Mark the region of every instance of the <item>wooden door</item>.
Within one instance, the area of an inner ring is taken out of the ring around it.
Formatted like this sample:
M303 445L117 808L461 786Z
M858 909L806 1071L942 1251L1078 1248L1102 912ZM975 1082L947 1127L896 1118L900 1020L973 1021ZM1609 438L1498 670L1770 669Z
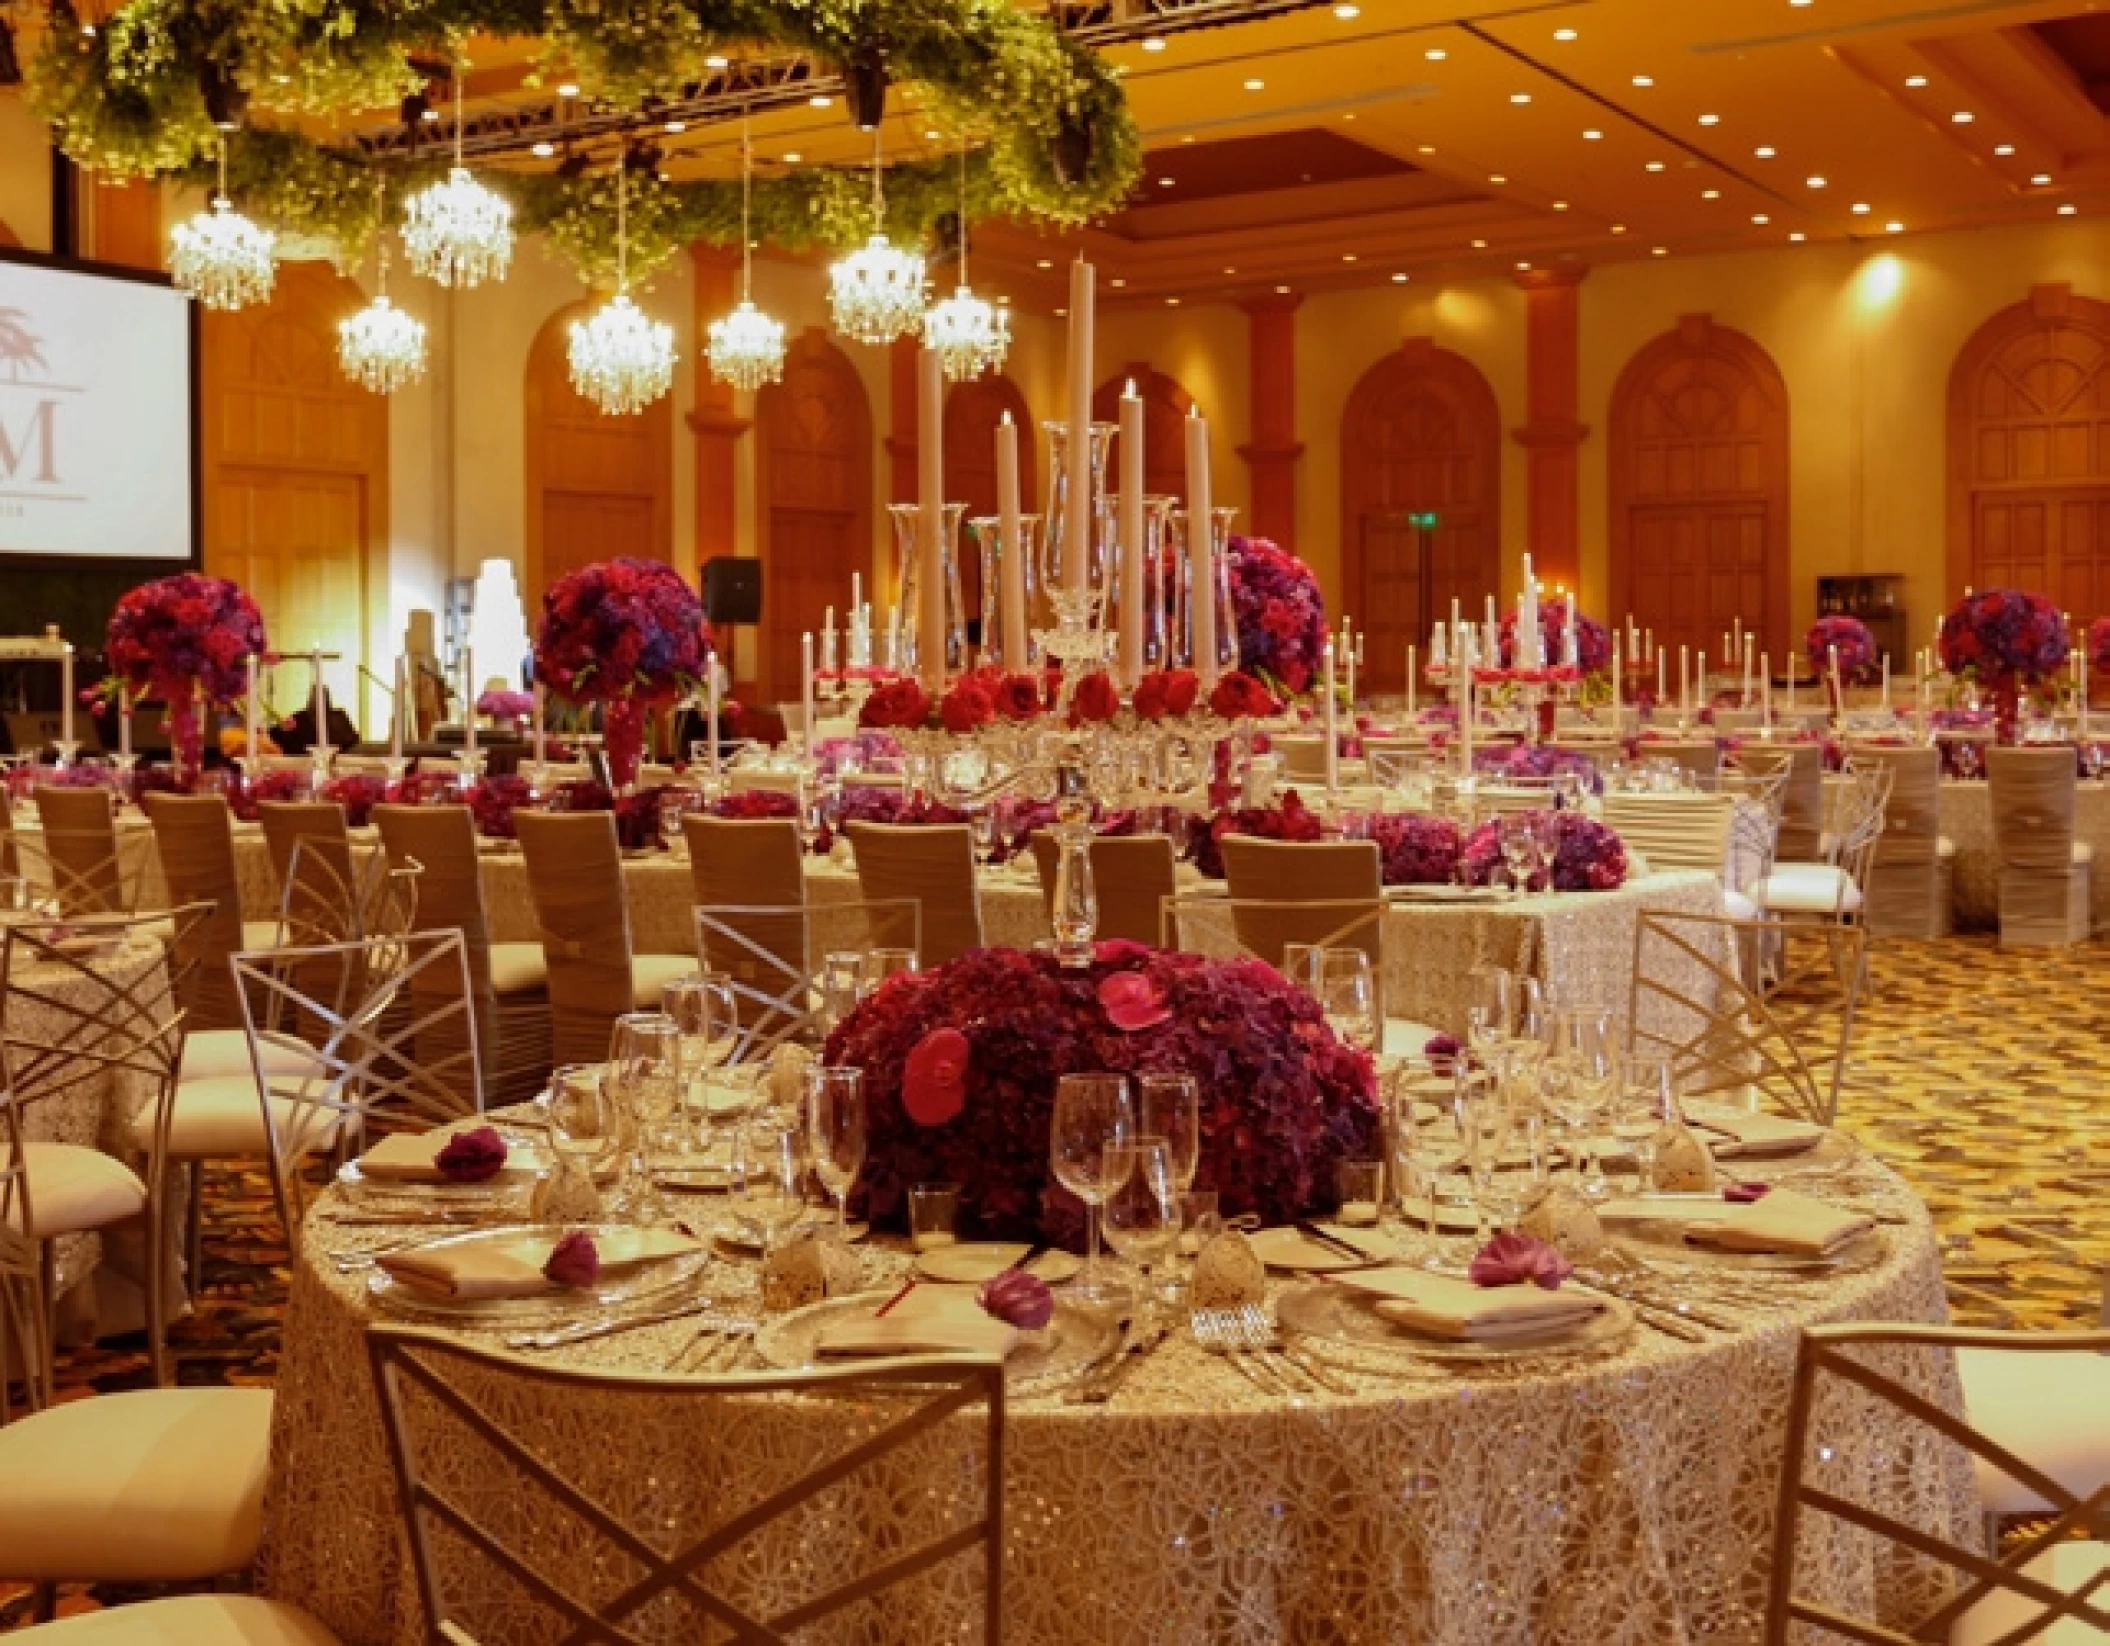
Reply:
M2047 286L1989 320L1962 349L1951 374L1948 460L1951 507L1948 578L1952 599L1969 587L2013 587L2042 593L2083 621L2110 609L2110 305L2076 297L2064 286Z
M795 701L800 694L801 635L819 631L827 606L846 612L852 573L871 571L871 418L864 387L850 361L817 329L810 329L789 348L782 380L761 390L756 403L765 566L761 675L765 695L772 701ZM875 609L875 628L884 624L883 612Z
M1792 646L1789 605L1787 399L1779 373L1764 350L1747 338L1695 314L1639 351L1617 381L1611 408L1612 605L1602 617L1617 628L1630 616L1665 646L1718 653L1721 635L1740 621L1777 660Z
M1493 390L1465 358L1416 338L1372 367L1351 391L1342 422L1343 608L1367 638L1362 678L1373 691L1403 691L1407 646L1426 647L1431 624L1447 617L1453 598L1475 617L1498 587L1500 426ZM1436 514L1434 529L1414 527L1409 515Z

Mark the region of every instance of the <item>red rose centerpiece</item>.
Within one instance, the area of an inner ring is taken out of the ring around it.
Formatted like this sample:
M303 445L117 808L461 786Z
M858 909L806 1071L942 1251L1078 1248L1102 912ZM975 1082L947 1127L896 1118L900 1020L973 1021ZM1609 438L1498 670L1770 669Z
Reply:
M2015 741L2019 691L2054 675L2069 656L2070 644L2065 617L2046 596L2026 591L1993 588L1970 595L1945 616L1938 635L1939 660L1946 671L1987 688L1992 695L2001 741Z
M535 672L553 694L574 704L603 704L605 749L615 786L625 789L635 781L646 717L652 709L669 705L700 684L709 651L701 600L673 568L661 562L620 558L583 567L559 579L544 595L542 621L535 645Z
M1294 696L1311 688L1327 638L1327 620L1320 585L1308 565L1266 538L1233 536L1227 542L1228 583L1241 667L1275 686L1283 695Z
M1832 655L1836 652L1841 678L1848 683L1862 684L1876 679L1880 672L1880 661L1875 640L1866 623L1853 616L1835 614L1819 618L1805 634L1805 658L1820 679L1829 679Z
M249 657L263 658L267 649L263 621L254 600L231 581L187 572L142 584L119 599L108 626L104 650L113 675L105 690L128 689L135 698L157 697L165 701L180 785L194 779L202 765L203 741L200 709L227 705L247 695Z

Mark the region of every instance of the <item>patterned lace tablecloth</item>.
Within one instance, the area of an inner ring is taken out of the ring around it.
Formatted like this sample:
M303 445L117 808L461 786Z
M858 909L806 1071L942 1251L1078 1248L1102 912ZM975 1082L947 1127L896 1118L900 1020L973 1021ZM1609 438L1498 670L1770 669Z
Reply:
M1938 1251L1924 1212L1890 1173L1865 1167L1862 1192L1895 1208L1881 1262L1850 1277L1768 1279L1762 1302L1721 1303L1739 1328L1696 1345L1643 1329L1606 1356L1464 1370L1400 1361L1381 1374L1341 1368L1352 1393L1275 1396L1177 1335L1148 1357L1109 1406L1069 1406L1053 1393L1015 1400L1007 1428L1007 1638L1018 1646L1435 1642L1681 1643L1758 1637L1797 1329L1813 1321L1945 1319ZM278 1388L262 1579L265 1592L305 1605L351 1646L385 1646L422 1639L360 1333L372 1316L365 1275L340 1275L330 1258L397 1232L333 1224L327 1197L313 1214L293 1281ZM646 1485L670 1538L693 1539L727 1511L706 1483L736 1477L745 1503L783 1483L841 1409L794 1399L754 1399L733 1422L676 1427L598 1417L592 1394L571 1394L560 1412L529 1396L536 1446L605 1501L633 1500ZM1819 1414L1831 1448L1825 1481L1955 1540L1976 1536L1976 1495L1962 1455L1857 1399ZM1816 1592L1900 1623L1930 1603L1929 1573L1837 1529L1812 1538ZM903 1466L904 1478L875 1482L856 1535L896 1550L952 1486ZM570 1363L657 1372L689 1341L694 1326L675 1321L555 1352ZM965 1636L956 1570L951 1593L903 1596L885 1638L923 1643ZM738 1599L762 1605L801 1548L741 1557ZM1914 1386L1938 1405L1959 1409L1953 1367L1932 1356L1917 1363ZM906 1258L866 1246L867 1279L889 1283ZM712 1284L723 1291L752 1285L742 1266L713 1265ZM427 1465L496 1491L466 1458Z

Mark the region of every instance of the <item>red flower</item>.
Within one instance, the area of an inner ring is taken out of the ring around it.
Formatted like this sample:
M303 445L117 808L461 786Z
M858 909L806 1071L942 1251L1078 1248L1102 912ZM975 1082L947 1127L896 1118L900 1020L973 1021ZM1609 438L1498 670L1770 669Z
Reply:
M1155 1027L1171 1016L1162 992L1149 977L1139 972L1118 972L1107 977L1098 985L1097 996L1111 1024L1127 1033Z
M1209 706L1212 713L1226 720L1265 716L1275 712L1277 705L1272 693L1257 678L1242 671L1235 671L1222 677L1210 694Z
M955 1028L939 1028L924 1036L909 1052L903 1071L902 1104L911 1119L923 1127L940 1127L958 1116L965 1104L967 1071L972 1049L965 1035Z
M897 679L878 687L866 699L859 715L859 726L870 729L919 728L926 722L930 709L929 699L917 683L908 679Z
M485 1181L495 1176L505 1165L508 1149L501 1135L491 1126L482 1126L455 1135L436 1155L435 1164L443 1177L454 1183L473 1183Z
M971 676L959 681L947 692L940 705L941 722L947 731L957 734L967 734L990 722L995 717L995 705L987 689Z
M1078 681L1071 702L1070 720L1072 725L1109 722L1120 709L1119 693L1108 673L1101 669Z
M1014 673L1004 677L996 689L994 700L996 711L1009 721L1023 723L1036 718L1043 709L1039 683L1030 674Z
M1199 696L1199 678L1192 669L1177 669L1162 674L1167 710L1173 716L1182 716L1191 712Z

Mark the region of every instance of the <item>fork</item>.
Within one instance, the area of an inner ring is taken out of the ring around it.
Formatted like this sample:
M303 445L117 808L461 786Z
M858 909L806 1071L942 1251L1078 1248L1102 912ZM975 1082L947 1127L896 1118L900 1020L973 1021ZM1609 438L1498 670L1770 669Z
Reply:
M706 1318L668 1363L668 1371L719 1369L720 1356L725 1356L727 1366L737 1357L737 1349L759 1328L759 1320L747 1315L713 1315ZM691 1366L689 1362L700 1346L704 1351Z
M1235 1319L1248 1349L1292 1366L1315 1385L1331 1392L1345 1394L1354 1392L1299 1348L1282 1338L1276 1326L1258 1304L1246 1303L1236 1311Z
M1219 1310L1196 1310L1189 1317L1190 1332L1197 1344L1210 1352L1223 1355L1255 1388L1266 1394L1275 1395L1295 1392L1288 1383L1270 1370L1263 1372L1256 1357L1248 1355L1233 1334L1228 1312Z

